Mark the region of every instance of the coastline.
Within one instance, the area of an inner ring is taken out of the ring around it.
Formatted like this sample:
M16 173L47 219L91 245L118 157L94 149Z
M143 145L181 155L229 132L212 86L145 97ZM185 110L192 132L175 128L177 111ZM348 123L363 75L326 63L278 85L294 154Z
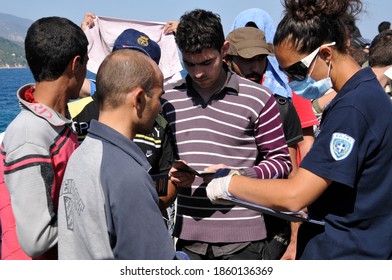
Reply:
M16 66L11 66L8 65L4 66L0 66L0 69L17 69L30 68L27 66L22 66L24 65Z

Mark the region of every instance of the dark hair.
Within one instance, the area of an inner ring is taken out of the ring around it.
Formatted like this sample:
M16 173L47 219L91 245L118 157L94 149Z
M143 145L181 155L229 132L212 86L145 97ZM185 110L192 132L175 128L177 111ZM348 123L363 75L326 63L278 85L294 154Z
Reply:
M347 38L350 42L350 46L348 48L349 53L360 66L364 64L368 59L368 53L364 52L364 48L369 46L370 42L362 37L361 33L359 29L356 24L356 18L352 15L348 14L342 17L342 21L346 29Z
M80 63L83 63L87 50L88 42L86 37L81 28L71 21L65 18L57 17L46 17L35 21L28 29L25 41L25 52L27 61L34 78L38 82L48 80L55 80L60 77L71 60L76 56L81 56Z
M96 79L96 92L95 94L100 108L116 108L122 104L126 94L133 90L137 87L141 87L148 95L157 82L157 74L154 69L152 62L153 60L140 51L131 49L121 49L113 52L107 56L99 67Z
M376 66L382 67L392 65L392 30L385 30L378 34L373 40L370 46L369 51L369 64L371 67Z
M220 16L209 11L198 9L188 12L181 16L175 37L176 38L176 42L180 50L185 53L199 53L206 49L215 49L220 52L225 40L223 28L221 23Z
M345 16L358 14L362 8L362 4L361 0L284 0L283 3L285 9L284 16L278 25L274 40L274 45L279 45L284 42L288 42L292 43L299 53L310 53L325 43L336 42L336 48L341 52L347 52L347 37L342 19Z
M391 25L391 23L387 21L385 21L381 22L378 26L378 32L381 33L383 31L390 29Z

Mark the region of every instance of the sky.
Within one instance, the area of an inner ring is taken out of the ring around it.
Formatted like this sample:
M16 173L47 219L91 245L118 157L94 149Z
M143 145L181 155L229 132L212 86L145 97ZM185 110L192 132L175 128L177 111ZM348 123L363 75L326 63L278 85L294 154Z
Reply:
M142 1L128 0L67 0L63 1L43 0L36 0L32 1L24 0L12 0L10 1L2 0L0 12L9 14L33 20L48 16L60 16L68 18L79 25L83 19L86 12L92 12L99 16L105 16L117 18L149 21L164 22L171 20L179 19L184 12L197 8L209 10L220 15L226 36L230 29L231 25L235 17L242 11L251 8L260 8L269 13L274 20L275 27L281 19L283 9L280 0L146 0ZM377 28L379 23L383 21L388 21L392 22L392 0L363 0L365 9L359 17L357 24L361 32L363 37L372 40L378 33Z

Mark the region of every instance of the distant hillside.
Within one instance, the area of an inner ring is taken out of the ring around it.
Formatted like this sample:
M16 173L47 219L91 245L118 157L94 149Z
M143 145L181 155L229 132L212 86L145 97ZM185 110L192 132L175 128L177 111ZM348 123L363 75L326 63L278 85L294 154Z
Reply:
M9 67L27 67L27 63L24 56L24 44L23 44L26 34L28 28L34 22L31 20L25 19L14 16L8 14L0 13L0 68Z
M0 37L2 37L9 40L19 42L23 42L26 35L27 30L29 27L33 22L34 21L30 20L3 13L0 13Z
M24 49L21 45L17 43L0 37L0 67L2 68L7 67L5 68L22 67L27 67L27 62L26 62Z

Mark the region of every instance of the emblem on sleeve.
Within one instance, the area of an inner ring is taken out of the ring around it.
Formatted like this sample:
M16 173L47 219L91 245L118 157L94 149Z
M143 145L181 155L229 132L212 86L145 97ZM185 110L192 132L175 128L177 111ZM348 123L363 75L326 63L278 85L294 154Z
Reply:
M336 161L342 160L346 158L351 152L353 148L354 142L355 144L355 139L348 135L343 133L334 133L331 140L330 145L330 150L331 154Z

